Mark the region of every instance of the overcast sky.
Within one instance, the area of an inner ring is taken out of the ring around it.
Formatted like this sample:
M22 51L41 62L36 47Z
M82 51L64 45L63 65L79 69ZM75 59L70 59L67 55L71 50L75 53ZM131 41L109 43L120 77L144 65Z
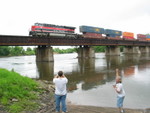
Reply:
M99 27L108 29L112 29L124 31L144 34L145 33L150 33L150 0L1 0L0 3L0 34L7 35L28 35L29 30L34 23L36 22L53 24L70 26L74 26L78 28L80 25L86 25ZM80 32L77 28L76 32Z

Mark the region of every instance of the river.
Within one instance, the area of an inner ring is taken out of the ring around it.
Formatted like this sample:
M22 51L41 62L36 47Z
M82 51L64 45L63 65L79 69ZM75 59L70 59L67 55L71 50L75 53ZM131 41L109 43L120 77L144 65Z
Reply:
M129 108L150 108L150 96L149 98L150 92L150 54L134 55L126 55L106 57L103 53L96 53L96 58L88 59L78 59L76 53L71 54L54 54L54 62L41 62L35 63L35 56L27 56L5 57L0 57L0 68L5 68L9 70L14 70L24 76L46 80L52 80L54 75L60 70L64 71L65 74L69 80L68 87L68 93L67 97L70 102L74 104L83 105L99 106L108 107L116 107L116 94L112 86L115 82L115 69L118 68L120 69L120 74L122 75L123 83L126 94L124 103L124 107Z

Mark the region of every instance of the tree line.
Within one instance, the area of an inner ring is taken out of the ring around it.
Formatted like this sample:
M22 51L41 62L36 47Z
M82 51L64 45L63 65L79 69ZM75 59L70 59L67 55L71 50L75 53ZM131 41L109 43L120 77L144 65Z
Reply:
M31 55L35 55L36 51L36 48L33 48L27 47L26 51L23 47L17 46L0 46L0 56L16 56ZM72 48L63 49L57 48L53 48L53 52L58 54L73 53L78 51L78 48L76 47ZM96 51L94 52L105 52L105 50L106 46L95 46L91 47Z
M17 46L0 46L0 56L16 56L29 55L35 55L35 49L33 49L29 47L25 50L23 47Z

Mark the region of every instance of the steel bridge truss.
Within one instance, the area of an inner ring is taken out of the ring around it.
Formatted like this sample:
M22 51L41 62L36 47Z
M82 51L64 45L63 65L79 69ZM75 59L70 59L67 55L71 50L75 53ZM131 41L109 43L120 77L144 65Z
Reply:
M14 36L4 35L0 35L0 46L38 46L42 45L51 46L77 46L81 45L96 46L102 46L100 45L107 46L117 46L115 45L122 46L120 45L129 46L150 46L150 41L143 41L133 40L129 40L117 39L119 40L114 39L100 38L101 39L89 38L84 38L80 37L76 38L58 37L52 37L54 36L48 37L40 37L24 36Z

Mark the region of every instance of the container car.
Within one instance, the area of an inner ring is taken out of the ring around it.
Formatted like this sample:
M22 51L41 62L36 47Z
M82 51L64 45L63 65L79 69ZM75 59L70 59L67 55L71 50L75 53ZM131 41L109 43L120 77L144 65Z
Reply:
M95 27L89 26L80 26L79 28L80 32L85 33L91 33L104 34L105 30L104 32L104 28Z
M103 38L102 35L103 33L104 35L104 28L95 27L89 26L80 26L80 30L79 28L80 32L84 33L83 34L83 37L86 38Z
M146 40L150 41L150 35L146 35Z
M119 36L122 36L122 31L115 30L109 29L105 29L105 34L107 38L116 38L114 39L122 38Z
M124 39L134 40L134 33L130 32L123 32L123 36L122 34L123 38Z
M141 34L137 34L137 39L140 41L146 41L147 39L147 35Z

